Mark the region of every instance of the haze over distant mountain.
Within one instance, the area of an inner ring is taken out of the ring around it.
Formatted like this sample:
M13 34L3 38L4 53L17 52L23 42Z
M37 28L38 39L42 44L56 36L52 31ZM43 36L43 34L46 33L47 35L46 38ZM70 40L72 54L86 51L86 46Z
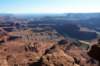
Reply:
M94 18L98 18L99 17L100 19L100 13L68 13L67 15L66 13L66 18L69 19L87 19Z

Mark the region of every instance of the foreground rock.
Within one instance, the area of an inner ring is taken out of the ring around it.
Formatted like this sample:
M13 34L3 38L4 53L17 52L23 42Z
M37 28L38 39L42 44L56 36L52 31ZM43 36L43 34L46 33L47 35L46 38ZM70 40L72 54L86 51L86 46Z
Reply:
M100 39L99 39L97 44L92 46L89 52L88 53L89 56L99 61L99 66L100 66Z
M96 61L90 57L88 55L86 51L87 50L83 50L77 46L77 44L71 40L67 39L65 39L62 37L57 36L57 32L50 32L52 31L48 32L49 31L43 32L32 32L31 28L30 30L24 30L12 32L9 33L9 37L13 36L17 36L21 38L17 38L13 40L13 39L8 40L8 38L6 42L1 43L0 48L0 66L98 66L98 65L97 61Z
M64 41L63 43L61 39L61 42L59 42L63 44L59 44L59 43L46 50L44 54L40 59L41 60L39 60L35 63L30 64L30 66L98 66L98 61L97 61L92 58L88 56L87 52L83 51L83 50L76 46L72 43L69 41L68 41L64 40L66 41L62 40Z
M45 66L76 66L74 59L70 56L64 53L65 52L59 49L55 49L53 50L52 48L52 50L47 53L47 54L42 57L42 64Z
M56 46L53 46L53 47L46 51L46 52L41 58L38 62L31 64L29 65L32 66L38 66L36 65L41 66L79 66L79 65L75 63L74 58L64 53L65 52Z

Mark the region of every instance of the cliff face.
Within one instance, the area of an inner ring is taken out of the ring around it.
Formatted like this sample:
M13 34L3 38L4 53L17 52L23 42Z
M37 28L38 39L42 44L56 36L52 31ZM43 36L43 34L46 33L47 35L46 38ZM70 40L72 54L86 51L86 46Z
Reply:
M100 66L100 43L100 39L99 39L97 44L92 46L89 52L88 51L88 55L96 60L98 60L99 62L99 66Z
M98 45L93 45L91 49L88 53L89 55L95 59L100 61L100 52L99 54L100 50L100 46Z

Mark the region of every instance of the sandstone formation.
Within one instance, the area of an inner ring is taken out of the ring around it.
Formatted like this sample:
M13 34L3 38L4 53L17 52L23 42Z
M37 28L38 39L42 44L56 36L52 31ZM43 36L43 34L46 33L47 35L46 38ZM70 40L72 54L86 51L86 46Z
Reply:
M77 46L77 43L71 40L67 39L66 39L58 34L55 30L51 31L52 30L48 31L49 30L44 31L43 29L37 28L37 30L33 29L35 30L30 29L24 30L18 30L10 32L7 32L6 36L5 34L1 35L0 39L1 39L0 41L4 40L2 41L4 42L0 42L0 66L98 66L98 62L95 60L93 59L97 59L98 60L100 55L96 54L99 56L95 57L95 53L93 53L91 52L95 50L90 50L89 55L87 54L86 50L84 50ZM98 51L96 53L100 52L99 51L99 46L94 46L97 48L92 47L92 49L96 49L95 51ZM38 33L38 29L42 31L40 31ZM7 36L7 38L1 38L4 37ZM91 58L92 57L94 58Z

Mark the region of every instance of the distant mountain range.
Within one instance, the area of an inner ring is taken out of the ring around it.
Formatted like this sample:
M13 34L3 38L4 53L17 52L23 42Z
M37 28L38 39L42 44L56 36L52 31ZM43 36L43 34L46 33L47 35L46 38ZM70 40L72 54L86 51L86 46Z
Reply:
M84 19L97 18L99 17L100 19L100 13L70 13L56 14L7 14L9 13L6 14L2 13L4 14L0 14L0 16L14 16L18 17L16 16L20 17L18 16L23 17L21 16L25 17L28 16L26 17L30 16L32 17L35 16L39 16L37 17L41 16L40 17L46 16L51 17L66 17L66 18L71 20L76 19L74 20L79 19Z
M81 20L85 19L96 18L98 18L99 17L100 19L100 13L68 13L67 15L66 13L66 18L71 19L83 19Z

